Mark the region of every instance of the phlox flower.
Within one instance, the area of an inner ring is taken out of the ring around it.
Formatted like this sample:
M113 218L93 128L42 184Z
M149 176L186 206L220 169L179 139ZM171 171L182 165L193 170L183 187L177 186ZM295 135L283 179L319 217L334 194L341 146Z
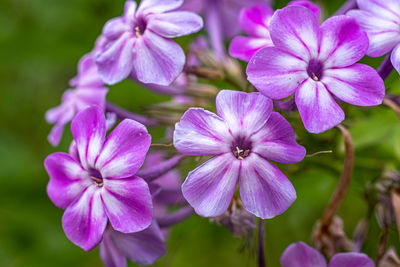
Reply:
M243 31L249 36L237 36L232 41L229 48L229 54L234 57L248 62L256 52L262 48L274 46L270 36L269 24L274 13L273 9L267 5L255 5L241 10L239 17L239 23ZM309 1L293 1L288 5L298 5L307 7L315 13L315 14L319 19L320 12L318 6Z
M374 262L366 255L362 253L348 252L350 253L339 253L333 256L328 266L325 259L321 253L317 250L309 246L302 242L298 242L288 246L282 255L281 260L282 267L375 267Z
M106 267L126 267L127 265L126 258L137 264L142 265L151 265L162 256L166 253L166 247L162 231L160 229L155 220L153 220L152 224L144 230L139 232L124 234L113 229L111 225L108 225L104 233L102 242L100 244L100 255Z
M217 115L201 108L190 108L176 125L174 133L174 145L178 151L185 155L202 156L215 156L190 173L182 186L183 195L199 215L207 217L215 217L221 215L227 210L238 184L243 207L253 214L264 219L271 218L284 212L293 202L296 198L296 193L291 183L279 169L268 160L284 163L293 163L301 161L305 154L305 149L296 143L295 133L287 121L278 113L272 111L272 101L259 93L247 93L235 91L223 90L218 94L216 99Z
M67 90L63 95L61 105L47 111L46 116L46 120L48 123L55 124L48 137L49 142L54 146L58 145L62 136L66 124L69 123L78 112L90 106L96 105L104 109L106 101L106 95L108 91L98 73L97 68L93 60L93 52L81 58L78 67L78 74L75 78L71 80L70 85L75 88Z
M106 138L106 123L103 111L99 107L93 106L78 113L72 122L71 127L74 141L69 154L63 153L55 153L48 156L45 161L45 167L50 177L46 192L55 205L65 210L62 220L63 228L67 236L72 242L86 250L90 250L99 244L108 221L117 232L130 233L144 230L150 225L152 218L152 201L148 185L142 178L134 176L143 163L146 154L150 146L151 138L143 124L127 119L122 121Z
M106 38L104 46L100 51L96 58L96 64L98 65L100 74L106 84L115 84L132 75L138 79L141 83L149 83L163 85L168 85L172 83L182 71L185 61L185 55L181 47L176 43L169 39L177 37L184 36L198 31L202 28L203 24L201 17L193 13L184 11L170 11L179 8L182 4L184 0L142 0L138 8L136 2L129 0L126 1L123 16L111 19L104 27L102 35Z
M357 0L357 4L360 10L350 10L347 15L354 17L357 21L364 29L368 36L370 44L367 53L368 56L373 57L378 57L388 53L392 50L391 55L391 61L396 70L400 73L400 33L399 29L400 21L400 1L396 0L386 0L382 1L370 0Z
M205 19L205 24L208 35L209 34L212 47L215 53L221 58L225 57L224 40L226 38L230 38L239 33L240 27L237 22L237 19L242 8L249 7L258 4L263 4L267 5L272 1L268 0L245 0L247 1L239 0L186 0L182 8L183 9L192 11L201 14Z
M367 53L369 41L366 34L358 24L355 19L344 15L331 17L320 26L317 18L310 9L300 6L288 6L281 10L276 11L270 22L270 35L275 46L261 49L253 56L248 65L247 70L248 80L263 94L273 99L283 99L294 94L296 104L305 127L311 133L321 133L339 124L345 117L344 112L336 102L332 94L342 101L359 106L371 106L381 104L385 94L385 90L383 81L375 70L369 66L355 63Z

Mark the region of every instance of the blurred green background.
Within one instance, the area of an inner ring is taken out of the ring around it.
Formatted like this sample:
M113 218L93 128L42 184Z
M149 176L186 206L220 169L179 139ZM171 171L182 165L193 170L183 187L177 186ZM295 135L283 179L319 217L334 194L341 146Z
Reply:
M71 139L67 129L60 148L51 148L46 139L51 127L44 120L44 113L48 109L59 104L63 91L68 88L68 80L76 74L76 65L81 56L90 51L106 20L121 14L124 0L0 0L0 6L0 163L0 266L102 266L97 249L88 253L71 243L65 236L61 227L61 218L63 211L55 207L48 198L45 190L48 178L43 166L43 160L49 153L66 150ZM282 170L289 176L297 191L298 198L294 205L284 214L266 222L266 254L268 266L279 266L280 255L290 243L302 240L309 243L312 228L328 201L337 183L343 159L343 147L338 131L334 129L318 136L306 133L296 113L289 116L301 143L306 146L309 154L319 151L332 149L334 153L307 158L300 164L282 166ZM351 237L357 223L368 211L363 197L364 185L380 176L383 170L400 169L400 121L392 110L384 107L362 108L345 106L348 118L345 123L351 129L356 145L356 168L350 192L340 210L340 214L344 220L346 233ZM255 244L243 246L242 239L233 238L228 230L197 216L193 216L173 229L168 242L168 253L154 266L203 266L255 266ZM111 88L109 99L131 110L139 112L142 106L167 99L137 87L128 81ZM371 229L363 251L374 257L376 252L376 242L380 235L380 229L372 216ZM320 1L326 9L326 14L332 14L344 1ZM397 72L389 78L387 85L391 92L399 91L400 85ZM389 244L399 248L397 231L393 226L390 230ZM379 59L366 59L373 66L379 65ZM283 7L289 1L276 1L275 7ZM155 129L154 141L161 136L160 131Z

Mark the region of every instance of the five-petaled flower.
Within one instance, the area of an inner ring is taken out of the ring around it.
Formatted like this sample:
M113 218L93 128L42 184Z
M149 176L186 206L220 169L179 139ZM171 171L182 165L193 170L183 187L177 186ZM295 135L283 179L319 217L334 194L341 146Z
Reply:
M142 231L134 233L129 233L125 234L117 231L112 228L109 224L104 233L102 242L100 244L100 256L104 263L108 267L127 267L126 258L139 265L150 265L166 253L166 248L163 234L156 221L154 219L152 223L149 227Z
M242 9L239 16L239 23L244 32L249 35L248 37L240 36L235 37L232 41L229 48L229 54L232 56L245 61L249 61L256 52L262 48L274 46L270 36L269 24L274 13L274 10L267 5L256 5L251 7ZM293 1L288 5L300 5L309 8L319 19L320 12L318 6L309 1Z
M70 154L62 153L55 153L48 156L45 161L45 166L50 178L47 188L48 195L55 205L66 210L63 216L62 222L65 233L71 241L86 250L90 250L99 244L108 221L114 229L123 233L130 233L145 230L152 222L152 201L148 185L142 178L135 176L136 172L142 165L151 142L151 138L144 126L136 121L125 119L106 137L106 123L103 111L98 107L90 107L77 114L72 122L71 127L75 143L71 150Z
M282 99L290 96L295 93L295 101L306 129L313 133L321 133L339 124L345 118L345 114L333 98L332 94L342 101L361 106L381 105L385 92L383 81L375 70L369 66L355 63L363 57L368 49L368 38L366 34L358 24L355 19L344 15L331 17L319 27L317 17L307 8L300 6L290 6L280 10L276 11L270 23L270 34L275 47L267 47L260 50L253 56L248 65L247 70L248 79L260 92L273 99Z
M216 103L218 116L201 108L190 108L176 125L174 133L174 144L177 150L185 155L198 155L216 156L189 173L182 187L183 195L199 215L207 217L215 217L224 213L228 208L238 183L240 194L244 207L250 212L261 218L271 218L284 212L293 202L296 198L296 193L291 183L279 169L267 160L285 163L293 163L301 161L305 155L305 149L296 143L295 133L287 121L279 114L272 111L272 101L259 93L251 93L223 90L217 96Z
M102 35L106 38L105 46L96 57L96 63L99 67L99 71L105 83L110 84L114 84L119 82L132 75L137 78L140 82L167 85L171 84L178 76L182 71L185 61L185 55L181 47L176 43L169 39L190 34L198 31L202 28L203 24L201 17L193 13L184 11L179 11L167 12L179 8L182 4L184 0L142 0L140 5L136 11L137 3L131 0L127 0L125 4L124 16L112 19L105 24Z
M55 124L48 137L49 142L54 146L59 144L65 125L70 122L79 111L91 106L96 105L104 109L106 101L106 95L108 91L98 73L96 64L94 64L93 57L94 52L91 53L86 55L80 60L78 68L78 74L75 78L71 80L70 85L75 88L65 91L62 100L62 104L59 106L48 110L46 114L46 119L48 123Z
M347 253L339 253L333 256L329 264L327 264L325 259L321 253L317 250L309 246L302 242L298 242L288 246L282 255L281 260L282 267L349 267L375 267L374 262L366 255L362 253L351 252Z
M369 43L370 43L367 55L373 57L379 57L393 50L391 54L391 62L396 69L400 74L400 33L399 29L400 21L400 1L396 0L387 0L383 1L369 0L357 0L357 4L360 10L352 10L347 13L347 15L354 17L357 21L365 30L369 38Z

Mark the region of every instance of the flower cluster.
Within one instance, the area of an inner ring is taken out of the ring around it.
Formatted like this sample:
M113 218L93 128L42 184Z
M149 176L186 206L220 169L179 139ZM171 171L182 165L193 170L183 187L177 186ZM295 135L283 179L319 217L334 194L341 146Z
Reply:
M291 165L302 161L306 155L307 143L296 135L295 130L317 134L337 127L343 132L346 145L346 158L342 178L333 199L337 202L329 206L318 224L324 232L333 227L333 217L347 192L354 164L351 137L340 123L345 119L344 102L358 106L377 106L385 99L384 80L394 67L400 72L400 2L372 0L349 1L338 13L319 24L321 13L319 6L309 1L293 1L281 9L275 11L267 0L186 0L143 0L139 2L127 0L121 17L113 18L106 23L94 49L79 61L78 74L71 82L73 89L65 91L61 105L48 111L46 117L48 122L55 125L49 136L51 145L59 145L64 127L71 121L72 142L68 153L55 153L48 156L44 164L50 178L47 188L48 196L57 207L65 210L62 220L62 226L66 235L73 243L87 251L99 246L101 258L107 266L126 266L126 258L140 265L151 265L166 252L165 240L169 234L168 228L196 213L230 229L235 236L249 237L255 229L255 217L260 218L259 235L260 265L263 261L263 220L274 218L289 209L297 197L295 188L284 173L302 172L302 168ZM289 246L281 256L282 267L373 267L373 261L360 251L334 254L328 265L319 251L299 242ZM147 106L140 116L106 101L107 88L126 79L155 92L172 96L172 101ZM180 44L170 39L199 32L203 27L202 15L205 20L205 37L199 37L188 46L186 54ZM370 66L358 62L365 56L377 57L391 52L391 62L387 60L379 72ZM146 126L165 126L165 138L158 144L153 142ZM216 84L228 85L236 90L221 90ZM228 56L223 42L231 38ZM190 161L200 166L189 172ZM180 178L182 170L188 171L185 181ZM246 69L233 57L246 61ZM247 36L237 36L241 27ZM169 211L171 206L181 208L174 212ZM345 237L341 226L336 231ZM287 114L299 110L293 117ZM306 128L290 126L302 124ZM292 105L290 111L283 108ZM324 240L324 244L336 240Z

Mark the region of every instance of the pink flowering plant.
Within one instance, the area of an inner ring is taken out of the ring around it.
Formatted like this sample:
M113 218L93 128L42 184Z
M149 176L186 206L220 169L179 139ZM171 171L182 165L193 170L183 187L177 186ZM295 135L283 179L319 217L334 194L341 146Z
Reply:
M140 265L151 265L168 252L167 240L175 233L170 229L192 216L203 217L203 223L212 223L228 229L234 237L242 238L250 251L252 242L257 248L257 266L264 267L269 260L265 255L272 246L265 248L265 223L272 223L299 206L295 203L306 197L292 177L307 174L311 165L318 165L326 172L340 173L339 180L329 201L318 192L311 196L321 211L307 227L311 232L310 246L298 240L297 234L288 234L280 260L282 267L349 267L400 266L400 262L393 249L389 250L388 232L400 223L400 174L395 171L377 173L374 181L358 182L369 210L365 217L355 218L340 217L339 208L347 208L346 196L359 168L354 164L357 140L351 136L355 117L364 112L379 113L384 109L400 115L400 98L385 88L385 81L395 68L400 73L400 0L348 0L331 16L316 2L295 0L278 9L268 0L241 1L237 0L126 0L122 15L106 22L93 50L80 59L77 76L70 82L71 88L64 93L61 105L48 111L45 118L53 127L47 140L55 147L62 141L64 128L70 123L72 138L69 151L50 154L43 162L49 177L47 193L54 205L64 210L62 226L66 236L71 242L87 251L98 247L101 259L107 267L125 267L128 260ZM107 100L107 93L117 90L113 85L126 81L170 98L166 102L155 101L136 114ZM369 223L374 212L381 236L370 234ZM348 220L359 221L353 238L348 238ZM373 239L378 253L363 250L365 239ZM378 67L369 63L367 57L384 57ZM156 129L162 131L162 138L151 138ZM345 162L339 166L330 164L338 157ZM301 211L308 217L307 205Z

